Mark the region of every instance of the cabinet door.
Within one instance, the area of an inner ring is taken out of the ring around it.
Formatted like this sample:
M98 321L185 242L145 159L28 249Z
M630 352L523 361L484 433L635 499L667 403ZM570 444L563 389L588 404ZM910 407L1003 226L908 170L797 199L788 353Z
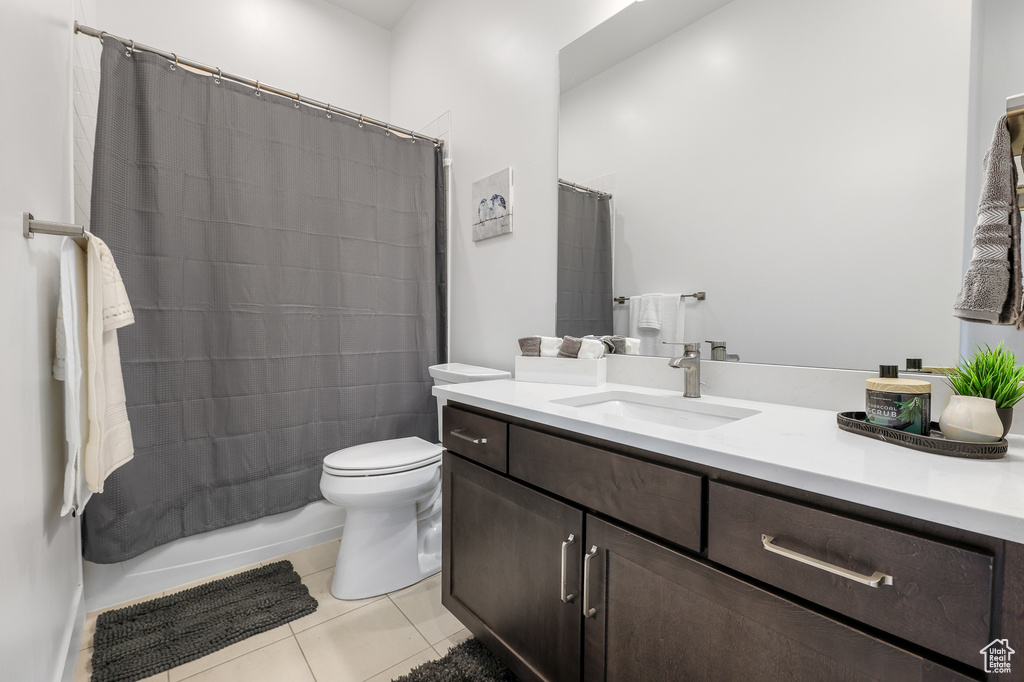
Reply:
M580 679L581 625L579 606L583 512L573 508L450 453L445 453L443 464L443 604L522 678L567 682ZM566 599L563 603L563 554ZM574 541L562 549L571 534Z
M586 548L598 547L584 567L584 582L588 584L581 609L594 608L593 615L585 620L584 679L626 682L678 680L723 681L747 680L856 681L968 680L951 670L739 580L712 567L588 515Z

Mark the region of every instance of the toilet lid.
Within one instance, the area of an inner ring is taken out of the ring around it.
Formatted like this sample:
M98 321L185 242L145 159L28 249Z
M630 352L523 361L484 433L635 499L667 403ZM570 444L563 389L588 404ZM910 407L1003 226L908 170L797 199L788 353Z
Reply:
M443 447L439 444L433 444L416 437L409 437L368 443L339 450L325 457L323 465L325 472L340 476L348 475L361 476L385 473L394 473L417 468L440 460Z

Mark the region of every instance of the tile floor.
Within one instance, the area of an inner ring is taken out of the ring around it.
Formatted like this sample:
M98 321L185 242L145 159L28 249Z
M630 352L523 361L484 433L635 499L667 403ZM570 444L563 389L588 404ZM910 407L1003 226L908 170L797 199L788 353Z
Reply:
M150 678L145 682L238 682L387 682L408 672L422 663L439 657L472 635L440 603L440 574L409 587L384 596L355 601L339 601L329 593L339 541L333 541L262 563L286 559L290 560L319 605L316 612L277 628L249 638L202 658ZM98 611L88 613L77 667L76 682L87 682L91 674L92 639ZM207 581L199 581L134 601L142 601L178 591ZM256 564L207 579L213 580L260 565ZM136 602L127 602L109 608L119 608Z

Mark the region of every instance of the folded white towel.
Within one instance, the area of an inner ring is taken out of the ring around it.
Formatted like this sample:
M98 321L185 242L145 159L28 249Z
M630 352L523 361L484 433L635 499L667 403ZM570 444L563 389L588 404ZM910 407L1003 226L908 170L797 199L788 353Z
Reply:
M103 492L103 481L111 472L131 459L135 453L126 410L124 389L116 329L134 323L134 317L118 270L109 249L101 239L90 234L87 252L86 296L87 300L87 358L85 379L88 432L82 466L89 489L93 492Z
M562 338L556 337L549 337L541 336L541 357L557 357L560 349L561 348Z
M86 353L86 253L72 240L66 237L62 244L60 256L60 295L58 304L57 335L57 350L54 365L54 377L64 382L64 400L66 455L64 493L61 516L71 513L80 514L92 494L87 485L82 467L82 447L88 428L82 379Z
M637 326L641 329L660 330L662 327L662 294L644 294L639 297L639 308Z
M626 354L633 355L638 355L639 353L641 341L639 338L626 337Z
M583 338L581 344L577 357L581 359L598 359L604 356L606 347L604 343L598 339L587 338Z

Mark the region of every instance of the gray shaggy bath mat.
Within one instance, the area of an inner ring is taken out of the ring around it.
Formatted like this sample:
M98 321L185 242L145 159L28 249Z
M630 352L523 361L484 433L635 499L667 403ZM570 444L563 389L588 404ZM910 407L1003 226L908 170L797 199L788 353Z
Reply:
M406 675L396 679L392 682L518 682L518 678L483 645L477 639L470 639L453 648L442 658L422 664Z
M134 682L204 656L261 632L267 631L315 611L319 607L289 561L280 561L170 595L100 614L97 620L92 661L92 682Z

